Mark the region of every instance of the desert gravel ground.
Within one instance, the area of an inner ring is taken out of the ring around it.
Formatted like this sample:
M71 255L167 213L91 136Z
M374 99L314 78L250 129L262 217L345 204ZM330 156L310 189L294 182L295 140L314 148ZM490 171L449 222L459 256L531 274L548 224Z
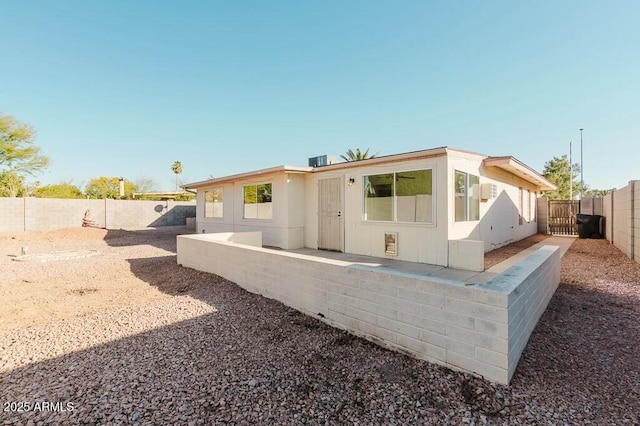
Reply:
M273 301L247 292L225 279L175 265L175 235L188 230L179 227L140 231L111 231L80 229L0 236L0 414L0 424L505 424L640 424L640 267L604 240L577 240L563 258L562 283L531 338L510 386L497 385L393 352L330 327ZM31 255L63 250L99 250L94 257L44 262L12 260L26 245Z
M499 248L485 254L484 265L485 270L494 266L501 262L506 258L513 256L530 247L550 237L549 235L543 234L535 234L528 237Z

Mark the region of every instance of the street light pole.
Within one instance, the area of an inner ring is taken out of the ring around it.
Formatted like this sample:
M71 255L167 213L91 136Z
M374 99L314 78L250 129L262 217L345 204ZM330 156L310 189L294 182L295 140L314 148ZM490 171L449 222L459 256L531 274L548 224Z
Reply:
M583 171L584 173L583 164L583 128L579 128L581 136L580 138L581 156L581 181L580 196L581 201L583 197L584 188Z

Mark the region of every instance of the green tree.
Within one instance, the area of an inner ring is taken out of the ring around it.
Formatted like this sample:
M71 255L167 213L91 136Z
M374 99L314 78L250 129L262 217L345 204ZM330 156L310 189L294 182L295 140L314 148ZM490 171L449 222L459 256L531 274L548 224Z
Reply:
M120 199L120 178L116 177L100 177L89 180L85 188L85 193L88 198L97 199L103 199L107 198L112 199ZM124 179L125 199L131 199L134 192L137 192L137 187L133 182Z
M588 197L592 197L596 198L603 197L607 195L612 192L612 189L607 190L591 189L585 189L584 196Z
M344 154L340 156L340 157L347 162L359 161L368 159L375 158L377 154L369 154L369 147L363 153L358 147L354 151L350 149Z
M142 177L135 180L134 182L137 187L137 192L142 193L153 192L158 191L158 185L153 179L147 178Z
M183 171L183 167L180 161L176 161L171 165L171 170L175 173L176 177L175 186L175 190L177 193L178 189L178 175L182 173Z
M182 192L184 193L177 194L175 197L175 201L192 201L196 199L196 194L195 194L188 192Z
M581 191L581 184L577 179L580 173L580 167L577 163L570 167L569 160L565 154L561 158L555 157L551 160L546 162L542 174L546 179L555 184L559 188L555 191L548 192L545 194L549 199L556 200L569 200L571 194L574 200ZM573 182L572 187L570 182Z
M19 174L13 170L3 170L0 174L0 197L14 197L26 195L25 177Z
M30 126L20 122L12 116L4 116L0 114L0 167L12 170L22 175L26 174L33 175L45 169L50 164L50 159L40 152L40 148L34 145L34 141L36 133L34 129Z
M32 127L22 123L13 117L0 114L0 195L12 197L22 195L26 193L25 181L26 175L34 175L45 169L51 160L40 152L40 148L34 145L34 141L36 133Z
M62 183L48 185L36 188L33 194L35 197L44 198L69 198L73 199L84 198L84 195L79 187L69 182L60 182Z

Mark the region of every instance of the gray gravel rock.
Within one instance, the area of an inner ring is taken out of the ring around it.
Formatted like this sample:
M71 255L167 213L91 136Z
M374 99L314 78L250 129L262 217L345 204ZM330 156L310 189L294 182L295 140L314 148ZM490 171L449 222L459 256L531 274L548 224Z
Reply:
M46 273L69 277L69 269L80 286L100 283L101 275L121 280L141 280L164 294L138 304L82 313L28 326L13 325L0 328L0 402L46 402L73 403L73 411L7 411L0 413L2 424L330 424L639 424L640 404L640 266L628 260L614 247L595 240L578 240L563 259L562 283L527 345L511 385L503 386L383 349L363 339L353 337L276 302L250 293L219 277L175 265L175 235L164 233L128 234L99 245L101 256L50 264ZM10 271L11 284L24 278L43 279L45 271ZM51 251L67 248L51 242ZM125 291L121 285L114 293Z

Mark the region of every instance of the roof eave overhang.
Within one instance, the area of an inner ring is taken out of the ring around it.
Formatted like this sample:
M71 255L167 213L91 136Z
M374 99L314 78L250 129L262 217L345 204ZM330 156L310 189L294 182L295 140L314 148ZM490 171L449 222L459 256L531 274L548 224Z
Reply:
M319 173L347 169L354 169L360 167L367 167L404 161L425 159L447 155L447 152L452 150L450 148L444 147L440 147L426 150L412 151L412 152L375 157L363 160L337 163L320 167L313 168L313 173Z
M268 175L282 173L300 173L302 174L309 173L314 169L311 167L283 165L271 168L222 177L210 179L202 181L184 184L180 186L185 189L196 189L200 187L206 187L221 183L242 180Z
M483 160L483 166L486 168L491 168L493 167L502 169L522 179L539 187L540 191L552 191L557 190L557 186L552 183L534 170L513 157L489 157Z

